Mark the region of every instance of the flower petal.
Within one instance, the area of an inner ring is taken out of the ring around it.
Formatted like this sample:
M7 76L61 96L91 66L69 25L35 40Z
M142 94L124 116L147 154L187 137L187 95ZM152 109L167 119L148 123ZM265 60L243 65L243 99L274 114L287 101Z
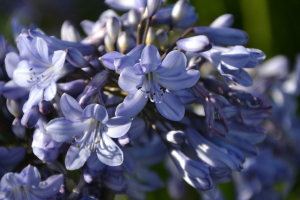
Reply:
M201 27L195 27L194 29L194 33L197 35L205 35L209 38L210 42L211 42L226 46L243 45L248 42L249 35L248 37L248 35L245 31L237 29L231 28L225 28L221 27L219 28L207 27L203 27L199 26Z
M68 119L74 122L76 121L80 121L84 119L83 112L82 108L81 108L76 100L72 97L67 94L63 94L60 101L60 104L62 111L67 119Z
M23 111L24 113L33 106L38 105L41 100L42 100L43 96L43 89L39 89L36 85L31 89L29 96L29 99L27 101L23 106Z
M67 142L71 141L73 136L79 136L85 131L88 120L86 120L82 122L73 122L67 119L63 118L59 118L57 119L51 120L48 124L46 128L47 134L49 134L53 140L57 141L58 142Z
M20 60L18 55L14 52L8 52L10 53L6 54L5 61L5 69L9 77L9 78L13 79L13 73L17 66Z
M52 64L54 68L54 73L58 73L59 70L61 70L65 62L67 52L66 51L58 50L60 51L55 51L52 58Z
M46 88L45 87L44 96L44 100L46 101L50 101L55 97L57 89L56 83L52 80L50 85Z
M23 180L23 178L20 174L8 173L1 178L1 185L0 183L1 193L2 191L4 192L9 191L16 187L21 186L27 185L26 184Z
M137 63L139 62L139 60L141 57L142 52L145 46L141 44L130 51L127 55L120 58L114 60L114 64L115 66L116 72L120 74L124 68L128 67L132 67L133 66Z
M91 149L90 151L89 149L84 147L80 148L75 145L78 143L74 143L69 149L66 156L65 161L66 168L69 170L74 170L78 169L84 165L91 153Z
M56 195L59 191L63 183L64 179L63 175L52 175L54 176L50 176L47 180L40 183L38 187L29 189L31 193L39 197L44 198L50 198Z
M250 58L250 54L245 47L241 46L236 46L229 51L221 54L221 57L222 61L229 65L235 67L232 69L237 68L243 68L248 62Z
M30 91L31 88L29 87L21 87L17 84L13 81L15 80L11 80L5 84L2 90L2 94L5 98L10 99L17 99L28 95Z
M130 128L131 124L131 119L126 117L118 116L117 116L110 119L106 122L106 125L108 129L106 133L109 136L113 138L118 138L126 134Z
M27 186L34 187L38 186L41 180L41 177L39 172L37 168L33 166L30 166L30 165L25 168L24 168L20 174L22 176L23 180L26 184Z
M31 48L33 55L34 55L40 60L41 60L46 63L49 62L48 55L48 47L47 43L43 39L39 37L34 37L31 43Z
M179 121L183 118L185 111L185 109L183 105L177 97L167 92L163 95L162 102L160 103L155 103L157 109L160 113L161 115L170 120L175 121Z
M166 76L170 77L179 76L184 72L187 65L187 60L184 54L179 51L175 50L170 52L163 61L161 65L155 71L155 73L161 76Z
M121 89L130 94L133 94L137 92L138 91L138 87L141 87L142 84L145 76L142 70L140 64L137 64L133 67L128 67L124 69L123 70L119 78L118 83Z
M97 156L100 161L105 164L111 166L118 166L122 164L123 160L123 153L121 149L117 146L109 136L104 133L102 135L102 140L97 144L96 149Z
M119 104L116 110L116 115L118 116L133 117L139 113L144 107L146 104L148 100L148 97L145 96L145 93L140 90L138 90L135 94L131 94L125 97L123 103Z
M151 45L147 45L144 49L141 55L141 64L143 72L146 74L157 69L158 66L160 65L161 61L160 55L158 51L155 47Z
M114 64L114 60L120 58L124 56L124 55L120 53L115 51L112 51L108 53L99 58L99 60L101 60L104 66L112 70L116 70L116 68Z
M196 70L188 70L190 71L183 72L180 76L174 77L170 77L168 76L164 77L158 76L158 82L162 87L175 91L187 88L194 86L198 80L200 76L200 72Z
M83 115L88 118L92 118L98 121L105 123L108 119L108 115L106 110L102 105L96 104L90 104L84 109L83 114Z

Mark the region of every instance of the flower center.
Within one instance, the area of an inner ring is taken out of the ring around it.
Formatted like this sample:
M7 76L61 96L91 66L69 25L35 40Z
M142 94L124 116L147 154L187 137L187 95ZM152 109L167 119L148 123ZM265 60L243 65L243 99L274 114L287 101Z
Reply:
M143 82L141 89L145 94L145 98L149 98L151 102L160 103L162 102L163 94L165 93L166 89L162 87L158 84L158 79L157 74L153 72L148 72L150 73L147 73Z
M42 73L40 74L36 73L33 68L32 68L28 70L32 72L31 78L28 80L27 81L32 84L39 84L37 85L41 88L44 88L48 86L50 83L52 79L51 79L53 75L54 69L52 65L51 67L50 67Z
M95 151L96 147L97 144L102 141L102 133L106 130L104 130L106 126L101 122L94 119L89 119L91 120L87 130L85 132L82 138L77 138L77 136L74 136L76 143L77 141L77 146L78 148L82 148L84 147L90 149L91 151Z

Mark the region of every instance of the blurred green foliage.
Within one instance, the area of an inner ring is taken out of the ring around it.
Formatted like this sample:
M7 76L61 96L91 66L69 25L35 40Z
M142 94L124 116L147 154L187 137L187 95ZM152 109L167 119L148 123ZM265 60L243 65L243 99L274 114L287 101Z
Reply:
M235 22L233 27L245 30L249 35L248 47L260 49L265 52L268 58L281 54L287 55L293 64L295 55L300 49L300 0L289 0L285 1L279 0L190 0L191 4L195 6L197 11L200 15L197 25L206 26L210 24L214 19L223 14L230 13L235 16ZM80 22L85 19L96 21L101 13L108 8L101 0L0 0L0 32L13 44L13 39L10 25L10 21L13 16L17 16L24 24L34 23L49 35L54 35L60 38L60 28L63 22L68 19L72 21L80 29ZM166 188L152 193L148 195L148 200L170 200ZM234 188L232 183L219 185L228 200L234 199ZM300 198L300 177L297 178L296 185L287 200L295 200ZM188 186L188 192L185 199L191 200L200 198L192 187ZM153 168L166 180L167 174L163 164ZM177 0L169 0L168 3L173 3ZM118 199L124 199L122 196Z

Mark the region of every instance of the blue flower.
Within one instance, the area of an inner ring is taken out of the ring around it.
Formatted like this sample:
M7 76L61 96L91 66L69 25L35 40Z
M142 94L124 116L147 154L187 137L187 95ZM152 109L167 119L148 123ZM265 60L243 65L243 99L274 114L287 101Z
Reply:
M199 54L208 60L208 61L212 63L222 76L225 81L229 84L229 83L233 82L233 84L237 83L243 86L252 86L252 77L242 68L254 68L266 58L265 54L261 51L257 49L252 49L241 46L236 46L230 49L228 48L213 46L211 50L203 52ZM214 41L209 40L212 42Z
M30 92L28 101L24 104L23 109L24 112L31 108L32 106L36 105L43 99L49 101L53 99L56 93L56 82L60 76L59 75L60 71L64 64L66 55L66 51L55 51L53 55L49 55L48 45L42 38L36 37L30 40L24 35L20 35L18 39L18 46L20 53L20 57L24 59L20 61L13 73L13 79L19 86L24 87L32 87Z
M39 172L37 168L32 166L28 166L22 170L20 174L16 173L8 173L3 176L1 180L0 194L0 198L2 199L17 200L21 199L28 200L34 200L41 199L50 198L54 196L59 192L60 188L63 183L63 175L54 175L50 177L46 180L41 182L41 177Z
M117 108L116 115L121 116L133 117L139 113L144 108L149 98L150 101L155 103L156 107L161 114L168 119L178 121L183 118L185 110L183 104L178 97L169 91L178 91L193 86L198 80L200 76L199 71L193 70L186 71L186 66L187 62L184 54L178 51L173 51L168 54L162 63L158 50L154 47L148 44L142 52L140 63L135 64L133 67L125 67L120 76L118 81L120 88L129 94Z
M46 129L47 133L51 136L52 139L58 142L69 142L75 139L74 143L70 147L66 156L65 162L67 169L74 170L83 166L86 160L89 166L89 159L92 159L91 155L96 152L98 159L103 163L110 166L117 166L123 163L123 154L121 149L115 144L111 138L118 138L127 133L131 125L131 119L119 116L109 119L106 109L102 106L98 104L90 104L83 110L75 99L65 93L61 98L61 102L60 102L62 110L66 118L61 118L55 119L49 122Z

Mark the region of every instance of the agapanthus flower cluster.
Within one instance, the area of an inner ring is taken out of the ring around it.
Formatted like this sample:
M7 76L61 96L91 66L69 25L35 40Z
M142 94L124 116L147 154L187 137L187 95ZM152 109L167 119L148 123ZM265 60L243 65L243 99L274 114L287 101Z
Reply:
M11 20L16 44L6 42L3 36L0 37L0 71L1 117L5 118L1 124L1 140L7 142L6 148L0 147L0 172L1 178L0 199L113 199L115 194L125 194L131 199L146 199L148 193L166 187L173 199L184 198L186 183L193 187L206 199L223 199L218 184L230 182L235 174L239 199L246 196L259 198L272 192L272 185L277 182L289 180L293 174L285 173L291 166L279 158L272 158L272 151L277 149L276 142L267 137L262 147L256 148L266 137L268 132L280 131L280 138L285 131L298 140L298 136L294 134L297 124L294 111L296 106L294 99L298 93L299 78L298 69L289 78L270 64L256 68L267 56L260 50L247 47L248 35L242 30L230 28L235 20L231 14L222 15L208 26L193 27L199 16L188 0L178 0L173 6L162 0L105 0L106 5L123 13L120 17L113 9L103 12L97 21L84 20L80 24L86 35L81 34L70 21L63 22L61 29L61 40L38 29L31 29L19 24L16 18ZM169 177L166 185L152 167L163 162ZM209 65L215 67L210 76L200 74ZM249 68L254 68L256 74L253 82ZM274 170L267 173L262 172L269 167ZM277 114L266 120L272 112ZM295 147L295 156L299 150ZM289 109L283 108L288 104Z

